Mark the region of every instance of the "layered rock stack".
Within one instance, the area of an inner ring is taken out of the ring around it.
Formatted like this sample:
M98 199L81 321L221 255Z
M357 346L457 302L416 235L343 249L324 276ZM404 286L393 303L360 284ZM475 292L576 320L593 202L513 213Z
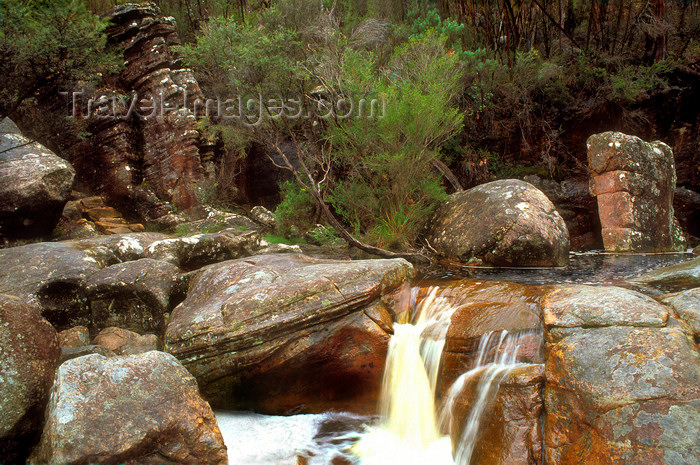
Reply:
M81 181L106 197L109 202L117 205L126 204L146 219L154 219L169 213L175 206L177 210L187 210L197 205L196 184L203 175L198 146L199 134L195 126L194 101L203 99L199 86L190 70L180 68L171 47L180 44L173 17L163 17L154 3L119 5L109 13L113 25L107 31L109 42L123 52L124 66L117 76L95 94L89 104L84 97L77 99L80 113L87 118L89 131L95 135L74 150L73 161Z
M634 252L658 252L683 250L685 242L672 205L676 180L673 154L670 148L662 142L646 143L637 137L615 132L607 132L591 136L588 140L588 162L591 172L590 193L597 198L604 246L607 251Z

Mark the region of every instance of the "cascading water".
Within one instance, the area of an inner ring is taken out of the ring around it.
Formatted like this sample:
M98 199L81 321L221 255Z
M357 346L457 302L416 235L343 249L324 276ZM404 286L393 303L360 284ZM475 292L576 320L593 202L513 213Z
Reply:
M381 401L382 424L369 430L354 447L354 451L361 459L362 465L384 465L388 463L453 465L450 438L441 436L438 428L434 397L442 350L450 319L456 308L445 299L437 295L438 289L433 287L414 313L414 323L398 323L394 325L394 335L391 339L385 372Z
M516 362L522 338L529 333L510 334L506 331L486 333L481 337L477 360L473 368L458 377L449 389L446 401L440 416L440 424L443 429L451 429L456 427L453 415L453 409L456 399L462 392L469 381L478 377L477 392L459 441L454 460L456 465L469 465L478 438L479 426L483 413L490 403L496 396L500 382L512 369L526 364ZM455 436L458 431L449 431Z
M438 288L431 288L416 310L413 324L402 322L394 325L394 335L391 340L385 372L381 402L382 423L365 433L353 449L361 458L361 465L385 465L389 463L451 465L469 465L478 435L480 420L485 410L496 395L500 381L515 367L525 365L516 362L522 334L510 334L506 331L491 332L482 336L475 365L472 369L458 377L448 391L447 399L438 418L435 407L435 395L443 347L452 315L458 309L445 298L438 295ZM442 436L440 431L460 434L450 429L458 427L452 416L454 403L469 381L479 377L475 398L453 458L450 436Z

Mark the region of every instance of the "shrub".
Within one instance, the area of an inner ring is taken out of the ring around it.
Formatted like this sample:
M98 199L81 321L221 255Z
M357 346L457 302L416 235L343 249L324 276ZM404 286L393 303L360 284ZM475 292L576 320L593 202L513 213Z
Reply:
M296 183L291 181L284 181L280 186L282 200L275 210L277 222L277 232L286 238L298 237L305 232L314 227L316 223L315 219L316 213L314 200L310 194Z

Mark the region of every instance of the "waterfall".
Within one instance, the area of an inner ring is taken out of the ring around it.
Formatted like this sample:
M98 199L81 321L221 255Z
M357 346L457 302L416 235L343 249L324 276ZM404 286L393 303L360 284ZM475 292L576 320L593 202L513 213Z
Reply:
M506 331L490 332L481 336L477 357L473 368L459 376L451 386L439 415L436 411L435 396L443 350L452 315L460 307L451 304L449 300L439 295L437 287L432 287L414 311L409 323L408 311L399 312L403 317L394 327L394 334L391 338L383 382L380 406L382 422L365 433L352 451L361 458L360 465L385 465L389 463L400 463L404 465L469 465L478 436L479 426L483 414L496 395L500 382L510 370L523 364L516 363L521 338L528 333L510 334ZM450 430L459 427L453 416L453 406L470 381L478 381L474 399L453 457L450 436L442 436L441 432L449 431L453 437L460 432ZM411 302L415 302L417 292L415 288L409 292Z
M394 334L390 343L383 384L381 399L382 424L365 433L353 449L360 458L362 465L385 465L389 463L449 465L453 464L450 439L439 432L434 398L442 352L450 319L456 308L445 298L438 296L438 288L431 288L414 313L413 323L398 323L394 325Z
M458 377L449 389L446 400L440 415L440 427L446 430L456 427L453 416L453 408L455 402L469 381L478 376L478 383L476 389L476 395L460 438L454 459L455 465L469 465L478 437L480 421L485 410L496 396L500 382L514 367L525 365L516 361L523 333L510 334L506 331L492 332L482 335L479 346L477 360L473 368ZM458 431L449 431L454 435Z

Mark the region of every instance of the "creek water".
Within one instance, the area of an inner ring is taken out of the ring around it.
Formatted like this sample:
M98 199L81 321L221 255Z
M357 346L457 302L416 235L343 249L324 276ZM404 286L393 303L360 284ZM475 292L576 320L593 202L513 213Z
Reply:
M563 283L629 285L625 280L659 267L671 265L692 258L692 254L613 254L589 252L572 254L569 266L561 268L505 268L473 267L431 271L417 279L401 309L395 309L400 319L395 323L386 364L380 404L380 416L367 417L335 412L315 415L269 416L245 412L215 412L229 451L230 465L384 465L397 463L404 465L469 465L481 424L488 413L490 403L497 393L500 381L514 368L527 364L518 358L521 342L528 332L489 331L481 336L475 362L446 388L441 399L436 395L442 352L452 315L465 302L454 296L455 283L466 281L507 281L533 285ZM475 384L470 412L454 432L453 405L466 384ZM651 294L663 291L645 287L644 292Z

